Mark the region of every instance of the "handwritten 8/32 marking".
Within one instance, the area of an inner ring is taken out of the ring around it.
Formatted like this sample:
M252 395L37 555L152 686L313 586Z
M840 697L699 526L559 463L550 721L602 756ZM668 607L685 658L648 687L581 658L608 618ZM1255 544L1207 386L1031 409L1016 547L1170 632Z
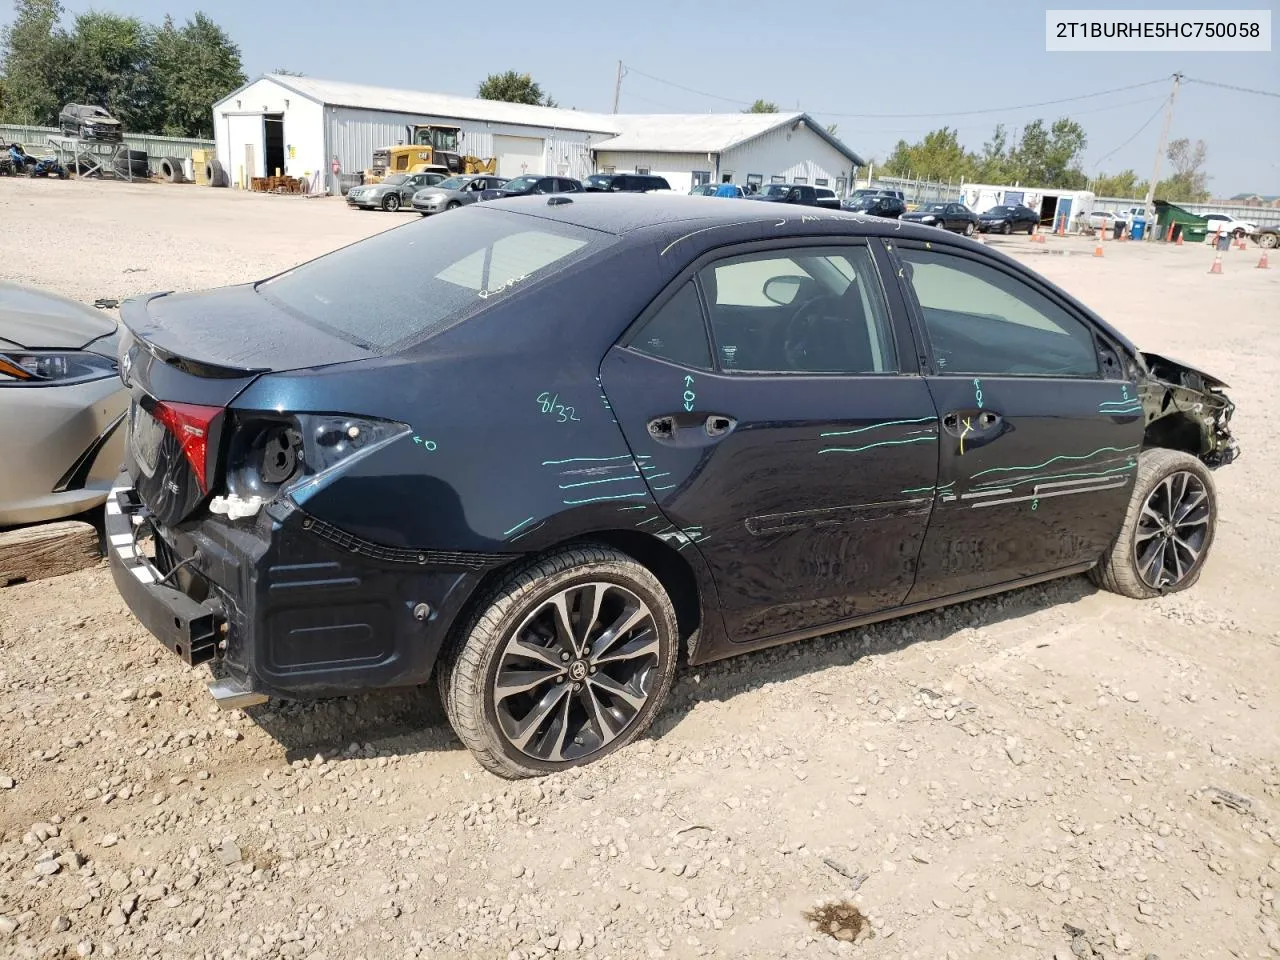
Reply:
M573 406L566 406L558 402L558 394L552 395L545 391L536 397L536 402L540 405L542 414L555 415L558 423L565 423L571 421L580 422Z

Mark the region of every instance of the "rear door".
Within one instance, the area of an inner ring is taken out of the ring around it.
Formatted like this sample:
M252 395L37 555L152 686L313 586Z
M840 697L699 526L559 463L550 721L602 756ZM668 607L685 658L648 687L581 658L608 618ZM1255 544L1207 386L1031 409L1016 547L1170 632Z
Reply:
M927 381L940 417L940 457L934 509L910 603L1022 579L1096 561L1112 543L1127 508L1143 434L1143 417L1134 382L1126 381L1119 347L1109 342L1075 306L1032 276L982 253L901 240L893 245L901 283L928 352Z
M696 263L644 314L601 364L602 387L664 517L637 517L636 528L702 554L714 575L729 635L741 643L856 617L900 604L910 589L931 506L937 468L938 422L910 340L897 293L888 298L866 243L808 243L794 241L734 247ZM592 489L607 498L607 480Z

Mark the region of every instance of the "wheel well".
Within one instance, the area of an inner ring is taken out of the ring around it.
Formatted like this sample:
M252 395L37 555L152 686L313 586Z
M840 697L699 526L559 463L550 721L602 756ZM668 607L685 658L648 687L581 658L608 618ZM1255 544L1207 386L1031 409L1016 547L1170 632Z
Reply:
M1151 422L1147 425L1144 436L1144 448L1157 447L1177 450L1199 457L1204 450L1204 441L1202 427L1189 413L1176 412Z
M579 536L547 546L539 554L523 557L488 572L482 577L456 615L441 652L458 642L458 633L465 628L494 587L540 556L563 550L582 543L595 543L609 546L632 557L655 575L671 599L677 618L677 626L683 651L688 655L690 640L701 625L701 599L696 576L688 562L674 548L651 536L635 531L609 530Z

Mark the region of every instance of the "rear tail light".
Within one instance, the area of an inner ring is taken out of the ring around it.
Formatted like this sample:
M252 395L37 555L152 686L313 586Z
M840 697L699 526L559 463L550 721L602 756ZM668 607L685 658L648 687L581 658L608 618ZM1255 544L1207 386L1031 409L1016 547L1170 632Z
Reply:
M300 413L277 416L241 413L230 441L225 475L228 495L245 500L255 497L267 502L284 491L299 503L353 463L412 431L408 425L393 421L341 415Z
M224 412L223 408L191 404L161 401L151 411L151 415L168 429L178 441L181 450L190 466L202 493L208 493L207 463L209 435L213 421Z

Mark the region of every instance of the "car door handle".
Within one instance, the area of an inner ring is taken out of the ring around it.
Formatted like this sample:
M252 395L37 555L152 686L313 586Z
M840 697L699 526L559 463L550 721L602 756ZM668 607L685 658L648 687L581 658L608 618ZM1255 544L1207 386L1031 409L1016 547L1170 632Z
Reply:
M650 420L647 424L647 430L652 437L659 440L668 440L673 438L675 433L675 421L674 416L661 416Z
M1000 414L987 408L986 410L960 410L947 412L942 419L942 426L945 432L956 437L966 434L982 433L989 432L997 428L1002 422L1002 418Z
M736 420L727 416L714 414L707 417L704 424L704 428L708 437L715 438L723 437L732 431L736 425Z

